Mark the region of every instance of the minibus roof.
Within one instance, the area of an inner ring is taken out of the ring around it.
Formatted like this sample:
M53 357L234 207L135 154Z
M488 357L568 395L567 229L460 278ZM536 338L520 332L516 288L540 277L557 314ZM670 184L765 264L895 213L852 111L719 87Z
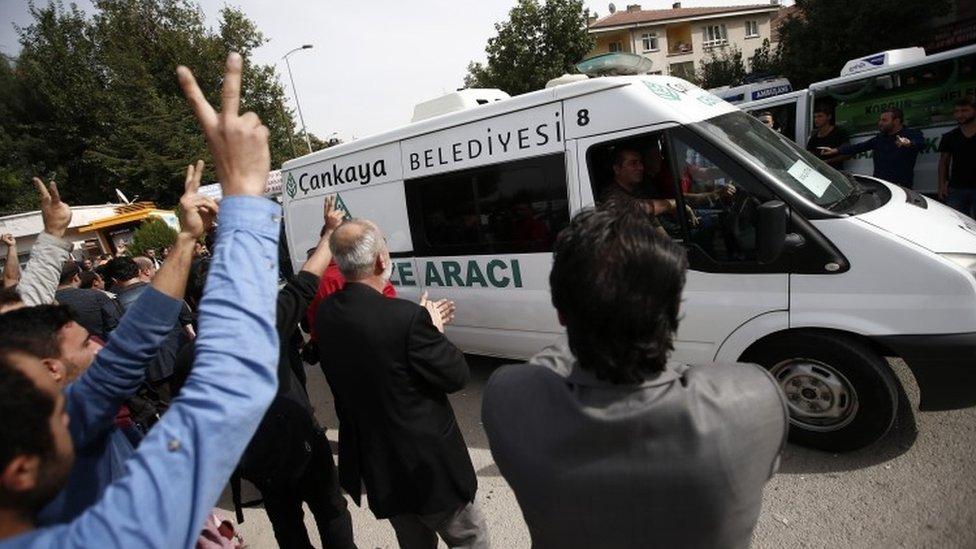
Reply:
M873 69L810 84L809 90L816 91L837 85L883 75L914 67L921 66L947 60L966 55L976 54L976 45L972 45L929 55L923 58L894 65Z

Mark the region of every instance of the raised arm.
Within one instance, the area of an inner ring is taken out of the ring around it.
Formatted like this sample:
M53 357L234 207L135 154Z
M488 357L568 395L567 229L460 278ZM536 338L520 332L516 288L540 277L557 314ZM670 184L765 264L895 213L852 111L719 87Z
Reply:
M267 130L253 113L237 116L242 58L234 53L228 59L223 92L223 111L218 115L206 101L188 69L178 68L179 80L204 130L223 190L217 243L200 311L200 326L194 366L178 397L126 464L128 474L108 487L100 501L68 526L44 531L50 545L116 547L193 547L204 519L218 497L276 392L275 366L278 358L278 340L274 324L280 206L262 197L270 164Z
M3 274L3 287L8 288L16 285L19 283L21 276L16 240L12 234L4 234L0 239L7 247L6 256Z
M56 183L52 182L47 187L39 178L34 177L33 182L39 194L44 231L40 233L31 249L31 255L17 289L26 306L33 306L53 303L63 263L69 258L72 244L63 237L71 221L72 213L69 206L61 200Z
M867 140L859 143L847 143L836 149L831 149L830 153L833 153L851 156L873 149L877 141L877 135L876 135Z
M66 404L73 418L70 427L75 446L82 447L112 427L113 419L124 400L133 395L144 378L147 366L158 351L160 346L176 325L181 308L195 242L212 224L217 211L216 201L197 193L204 165L200 160L196 165L188 167L185 193L181 200L180 217L181 230L171 252L154 278L151 285L122 317L105 346L97 355L92 365L81 378L65 390ZM114 305L106 300L105 310Z

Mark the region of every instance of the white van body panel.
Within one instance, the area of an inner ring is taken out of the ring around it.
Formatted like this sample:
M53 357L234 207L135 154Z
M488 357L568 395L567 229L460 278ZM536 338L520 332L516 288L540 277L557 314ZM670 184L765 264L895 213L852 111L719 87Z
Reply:
M752 319L773 312L787 312L789 308L789 274L745 274L735 275L699 272L689 269L681 302L681 320L675 340L674 360L692 363L711 362L729 334Z
M857 217L812 221L813 225L841 250L851 264L848 272L828 276L814 275L791 275L790 292L790 328L812 327L830 328L874 336L914 334L950 334L976 331L976 278L955 264L894 233L885 230ZM894 203L881 208L899 208Z
M892 193L892 200L883 207L856 217L861 220L899 236L928 250L938 253L961 253L976 254L976 221L961 213L934 200L924 198L927 208L922 208L908 203L905 190L899 186L871 178L876 181L883 182Z
M785 311L777 311L763 314L751 319L732 332L720 346L713 359L717 362L723 362L738 361L742 355L752 344L766 336L789 329L789 313Z

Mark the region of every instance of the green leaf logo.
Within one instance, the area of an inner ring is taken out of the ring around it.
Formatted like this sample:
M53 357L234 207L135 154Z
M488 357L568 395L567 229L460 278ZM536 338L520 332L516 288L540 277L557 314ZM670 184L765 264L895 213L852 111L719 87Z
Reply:
M290 198L294 198L297 192L298 187L291 173L289 173L287 179L286 186L286 190Z
M353 217L351 213L341 197L337 192L336 195L335 210L341 211L345 213L345 219L350 219Z
M671 100L679 100L680 98L676 92L666 87L656 83L644 81L645 86L654 94L664 99Z

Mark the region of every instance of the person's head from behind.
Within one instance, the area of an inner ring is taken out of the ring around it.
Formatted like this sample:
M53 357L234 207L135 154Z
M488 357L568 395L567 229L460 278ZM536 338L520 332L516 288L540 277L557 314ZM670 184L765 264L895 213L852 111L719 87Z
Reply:
M150 282L155 275L157 270L153 261L149 258L145 256L137 256L132 259L138 265L139 272L138 276L141 282Z
M68 417L65 411L65 400L59 387L44 370L39 359L28 354L9 350L0 350L0 510L17 514L26 523L61 490L74 463L74 451L68 427Z
M80 275L80 282L79 287L83 289L96 289L100 290L105 288L101 277L96 271L82 271Z
M329 240L330 249L342 275L349 281L371 281L385 284L392 274L392 261L382 233L374 223L361 219L353 219L345 222L334 231Z
M884 110L880 115L878 125L880 131L887 134L895 134L903 128L904 120L903 111L898 108L892 107Z
M757 118L766 126L771 129L775 129L775 119L774 115L770 112L766 111L759 114Z
M80 283L80 270L76 262L70 259L63 263L59 280L59 286L64 287L72 286L74 287L78 287Z
M116 284L124 284L139 278L139 266L131 257L122 256L115 258L108 262L105 271L111 281Z
M819 129L832 126L833 124L833 111L827 106L820 105L814 111L813 121L815 129Z
M956 122L960 125L965 125L976 121L976 99L972 96L965 96L955 102L953 113L953 116Z
M638 209L621 212L610 210L586 210L575 216L568 227L559 234L554 249L554 262L550 277L552 301L567 332L570 347L582 368L595 374L598 378L619 384L635 384L663 370L673 346L673 338L679 323L679 308L687 264L684 249L659 232Z
M56 305L43 305L32 307L25 307L0 315L0 348L27 354L37 359L53 380L61 386L66 386L81 376L93 362L96 354L102 348L101 344L94 340L86 329L75 321L71 312L66 306Z
M641 155L638 150L628 145L622 145L615 148L612 157L612 167L615 183L629 190L633 190L637 186L643 181L645 168Z

